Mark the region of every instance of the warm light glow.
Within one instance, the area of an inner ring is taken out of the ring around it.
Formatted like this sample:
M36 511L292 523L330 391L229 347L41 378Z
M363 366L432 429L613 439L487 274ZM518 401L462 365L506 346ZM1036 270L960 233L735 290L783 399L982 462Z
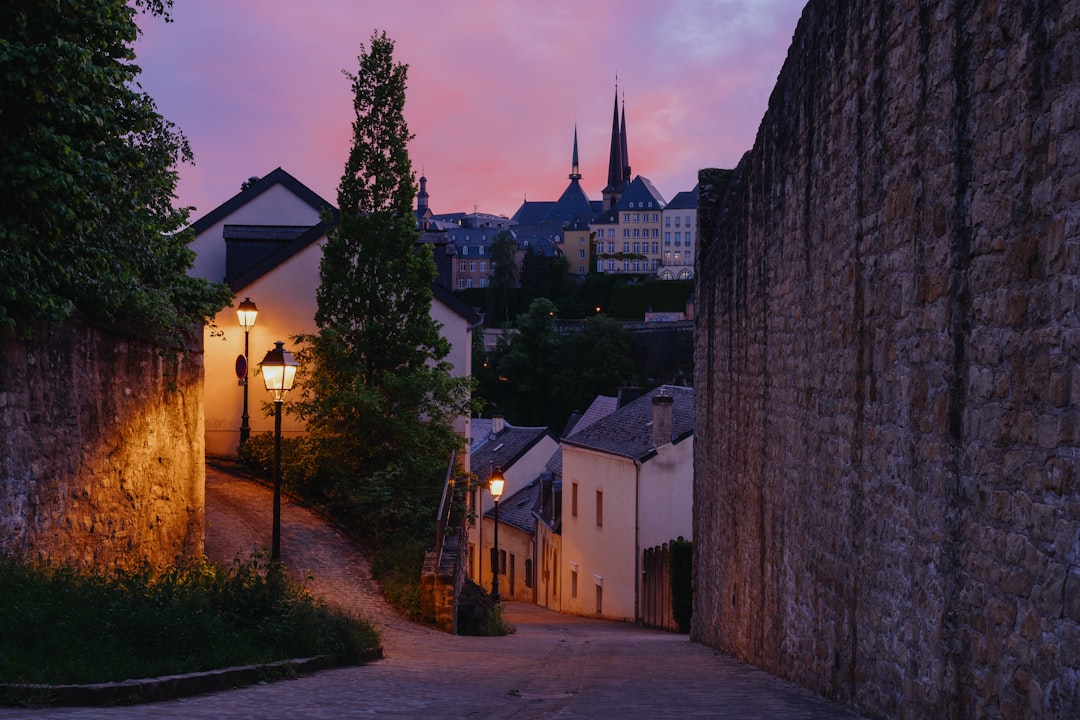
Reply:
M285 349L283 341L276 341L274 349L268 351L261 364L261 370L266 389L272 393L275 402L281 402L293 386L298 365L291 352Z
M493 499L498 502L503 492L505 484L505 480L500 470L496 469L491 475L489 479L489 490Z
M250 298L246 298L240 304L237 309L239 324L247 331L251 329L255 324L258 310L254 302Z

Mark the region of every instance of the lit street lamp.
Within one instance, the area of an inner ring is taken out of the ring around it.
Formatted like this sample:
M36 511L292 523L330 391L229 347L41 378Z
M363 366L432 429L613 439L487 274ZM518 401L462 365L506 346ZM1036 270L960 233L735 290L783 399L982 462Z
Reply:
M261 369L265 387L272 395L275 408L275 446L273 468L274 491L273 500L273 521L271 561L280 561L280 497L281 475L280 465L281 459L281 417L283 400L288 391L292 389L298 364L291 353L285 349L283 341L275 341L275 348L268 351L261 364Z
M499 592L498 577L500 569L498 541L498 505L505 486L505 480L500 469L496 468L489 477L489 490L494 502L494 545L492 555L492 565L493 577L491 598L497 605L501 600Z
M244 353L242 357L237 359L236 367L240 382L243 387L243 407L240 430L240 444L245 443L250 434L248 407L248 383L247 379L249 372L248 364L249 348L249 334L251 329L255 324L258 311L256 305L248 297L237 308L238 321L244 331Z

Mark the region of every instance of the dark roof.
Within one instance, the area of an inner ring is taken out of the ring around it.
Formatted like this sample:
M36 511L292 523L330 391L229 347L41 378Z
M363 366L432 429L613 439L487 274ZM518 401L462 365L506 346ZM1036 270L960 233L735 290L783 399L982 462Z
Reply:
M318 212L325 210L332 211L336 217L337 212L333 205L318 195L279 167L273 171L239 192L224 203L192 223L191 227L196 236L218 222L226 218L236 210L262 194L276 185L282 185Z
M516 427L507 423L499 433L490 435L486 441L473 448L471 463L481 482L485 482L492 468L508 469L545 436L551 434L546 427Z
M680 192L665 206L665 210L684 209L696 209L698 205L698 186L695 186L693 190Z
M679 442L693 433L693 389L679 386L664 385L599 419L589 426L562 440L564 445L586 448L639 460L645 459L653 454L655 449L652 438L653 410L653 396L663 393L673 397L672 442Z
M434 297L464 319L469 324L470 328L474 328L478 326L482 323L482 319L475 309L465 303L456 296L440 282L436 281L431 284Z
M245 267L239 264L239 259L231 264L227 249L226 276L225 281L234 293L238 293L266 274L314 243L327 234L333 223L321 223L307 229L291 241L279 244L273 251L257 259L258 255L254 253L243 257L255 261Z
M534 510L538 505L541 488L539 477L510 496L501 500L499 504L499 522L510 525L529 534L535 534L535 519ZM485 517L494 517L494 507L485 512Z
M543 222L545 218L555 204L553 201L525 201L519 208L511 218L515 223L522 224L537 224Z
M639 174L629 185L620 198L616 207L620 210L636 209L643 210L662 210L665 206L665 202L657 189L653 186L652 182Z

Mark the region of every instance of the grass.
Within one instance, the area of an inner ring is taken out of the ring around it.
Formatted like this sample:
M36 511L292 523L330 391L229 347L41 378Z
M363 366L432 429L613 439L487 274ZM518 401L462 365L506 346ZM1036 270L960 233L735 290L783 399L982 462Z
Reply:
M344 662L363 662L380 643L372 624L329 608L300 585L289 582L284 568L256 557L222 571L204 560L156 572L147 567L133 572L84 571L68 567L33 566L0 559L0 652L0 683L82 684L161 676L329 654Z

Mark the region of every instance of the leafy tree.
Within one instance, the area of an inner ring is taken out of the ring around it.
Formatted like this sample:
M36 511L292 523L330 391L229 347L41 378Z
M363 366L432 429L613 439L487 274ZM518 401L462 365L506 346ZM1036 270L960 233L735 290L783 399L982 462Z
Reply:
M619 387L634 384L635 369L626 332L620 322L605 315L599 315L589 319L583 331L566 337L563 343L560 371L553 383L564 418L576 410L584 410L597 395L616 395Z
M176 161L192 159L185 137L157 112L152 98L137 89L133 45L138 35L134 9L124 0L68 3L9 0L0 5L0 97L4 97L0 120L0 327L16 328L28 336L37 322L59 322L77 313L95 320L128 325L163 345L176 344L193 322L205 320L230 301L229 289L187 276L193 257L180 230L187 222L189 209L175 209ZM172 0L136 0L135 5L167 20Z
M489 314L498 322L510 322L513 293L518 281L518 270L515 257L518 245L509 232L503 230L494 237L490 250L492 273L490 286L490 303Z
M568 260L561 256L546 256L534 250L524 252L520 270L521 302L529 306L538 297L547 297L557 304L565 293L564 282L569 266Z
M500 375L506 378L513 394L503 402L509 416L516 424L531 425L551 425L558 422L557 404L552 391L554 377L559 370L558 361L559 339L554 326L556 306L546 298L539 298L531 304L528 311L517 318L518 332L510 343L508 351L500 358L499 367Z
M453 376L447 357L450 347L430 313L436 269L429 246L416 247L417 234L412 208L415 189L407 144L412 137L404 119L407 66L393 60L394 42L378 32L361 52L357 74L347 73L354 95L353 144L338 191L340 221L324 245L316 318L318 333L302 337L301 364L309 368L293 411L307 422L312 463L308 471L310 485L350 521L373 534L392 528L407 529L425 521L439 500L440 482L452 451L461 443L452 422L470 409L470 380Z

